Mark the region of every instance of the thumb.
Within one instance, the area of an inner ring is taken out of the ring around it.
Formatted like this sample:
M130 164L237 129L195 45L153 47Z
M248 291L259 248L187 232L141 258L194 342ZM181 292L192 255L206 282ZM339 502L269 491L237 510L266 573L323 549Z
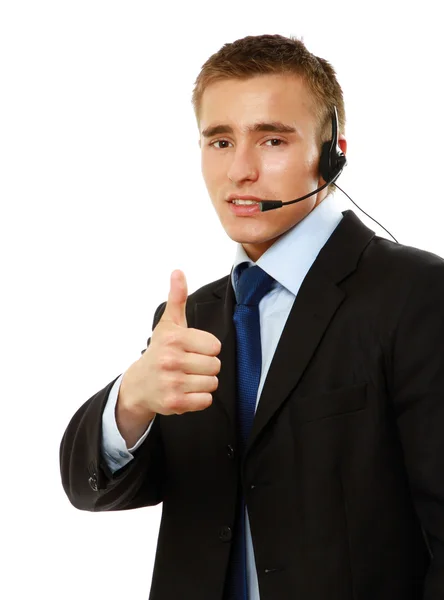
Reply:
M171 321L180 326L187 327L186 313L185 309L188 295L187 284L185 276L183 272L179 270L176 270L172 272L170 280L170 289L166 307L163 315L161 319L163 321Z

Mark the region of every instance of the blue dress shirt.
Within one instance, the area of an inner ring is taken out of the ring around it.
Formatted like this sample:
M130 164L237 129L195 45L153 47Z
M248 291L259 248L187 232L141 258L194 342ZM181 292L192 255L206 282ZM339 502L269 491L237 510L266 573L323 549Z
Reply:
M259 266L276 280L275 288L261 300L259 305L262 355L262 368L256 403L257 407L265 380L276 348L295 299L302 283L317 256L343 217L342 213L336 204L334 196L330 194L301 221L282 236L254 263L248 256L240 243L237 245L234 263L231 273L233 288L235 284L233 275L236 266L240 263L246 261ZM148 435L154 420L150 424L144 434L132 448L128 449L125 442L118 429L115 417L115 409L123 373L116 381L111 390L102 416L102 452L111 471L115 472L133 459L132 453L141 445ZM260 600L257 575L248 512L246 508L246 523L247 576L250 600Z

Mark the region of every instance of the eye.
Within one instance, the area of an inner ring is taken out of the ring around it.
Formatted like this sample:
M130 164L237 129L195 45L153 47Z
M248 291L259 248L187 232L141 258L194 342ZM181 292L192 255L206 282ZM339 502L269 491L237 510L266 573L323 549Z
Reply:
M270 142L271 142L271 146L279 146L286 143L284 140L278 138L274 138L266 141L265 144L267 144Z
M208 145L218 148L216 149L226 149L230 143L226 140L216 140L212 142ZM221 144L221 146L217 147L216 144Z

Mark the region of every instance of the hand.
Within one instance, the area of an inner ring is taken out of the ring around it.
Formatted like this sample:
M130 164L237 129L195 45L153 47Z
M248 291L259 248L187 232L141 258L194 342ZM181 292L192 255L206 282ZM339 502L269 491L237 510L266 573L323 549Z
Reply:
M185 276L182 271L176 270L171 274L170 289L167 304L163 315L153 332L150 345L141 357L129 367L122 379L118 403L122 414L131 414L136 421L145 425L153 418L155 413L169 415L204 410L212 404L212 392L218 388L218 375L222 363L217 357L221 349L221 343L215 336L208 332L188 327L186 318L187 284Z

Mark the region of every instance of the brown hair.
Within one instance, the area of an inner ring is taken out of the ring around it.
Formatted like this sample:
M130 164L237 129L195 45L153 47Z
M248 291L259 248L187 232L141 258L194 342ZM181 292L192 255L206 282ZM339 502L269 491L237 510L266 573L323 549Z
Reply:
M345 134L345 110L342 89L337 80L335 70L328 61L309 52L302 41L292 36L268 35L248 36L226 44L205 62L196 80L192 96L192 102L197 121L199 119L202 96L205 88L213 82L232 78L243 79L266 74L295 74L302 77L312 95L314 112L319 124L318 133L319 144L331 139L331 118L333 106L337 106L339 134ZM333 183L329 188L329 193L335 189Z

